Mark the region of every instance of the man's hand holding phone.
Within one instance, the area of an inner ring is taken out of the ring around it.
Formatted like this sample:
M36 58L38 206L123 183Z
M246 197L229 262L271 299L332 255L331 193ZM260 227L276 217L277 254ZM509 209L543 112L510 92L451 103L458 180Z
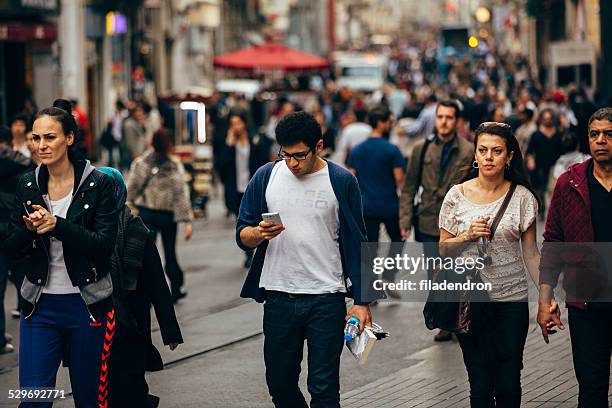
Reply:
M263 221L260 222L258 226L258 230L261 236L265 240L270 240L280 234L285 229L283 225L279 213L263 213L262 216Z
M270 240L279 235L286 228L281 224L275 224L269 221L261 221L258 226L259 233L264 240Z

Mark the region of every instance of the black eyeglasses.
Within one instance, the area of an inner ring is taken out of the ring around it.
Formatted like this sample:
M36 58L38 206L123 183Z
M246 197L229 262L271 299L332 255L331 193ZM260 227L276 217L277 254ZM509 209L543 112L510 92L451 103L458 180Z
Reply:
M283 160L287 161L293 158L297 161L305 160L308 156L313 150L311 149L307 150L309 151L301 152L297 152L293 154L289 154L285 152L280 149L278 155L279 158Z

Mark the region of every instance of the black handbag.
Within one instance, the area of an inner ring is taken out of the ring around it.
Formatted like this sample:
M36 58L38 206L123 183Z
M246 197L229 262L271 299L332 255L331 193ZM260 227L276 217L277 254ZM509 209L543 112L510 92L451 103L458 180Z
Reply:
M429 330L440 329L459 334L468 334L481 325L485 319L486 305L490 299L486 290L435 291L431 290L429 294L423 312L426 326ZM451 270L442 269L434 276L434 282L439 283L445 282L450 283L464 283L468 280L475 284L482 283L479 271L476 267L461 274ZM514 182L507 193L501 206L492 222L490 240L492 240L496 229L504 214L516 188L516 184ZM480 252L480 256L485 255Z

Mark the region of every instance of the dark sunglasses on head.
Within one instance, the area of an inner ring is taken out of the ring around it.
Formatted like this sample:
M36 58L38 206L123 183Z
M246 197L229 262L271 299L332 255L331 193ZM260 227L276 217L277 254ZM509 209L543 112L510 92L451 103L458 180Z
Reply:
M492 126L496 126L507 129L511 129L511 126L506 123L500 122L494 122L490 121L492 122L484 122L479 126L483 126L487 127Z

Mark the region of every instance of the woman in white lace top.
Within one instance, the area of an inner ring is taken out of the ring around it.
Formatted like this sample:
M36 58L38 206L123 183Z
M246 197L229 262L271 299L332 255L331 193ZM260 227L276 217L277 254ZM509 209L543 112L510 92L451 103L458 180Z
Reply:
M538 281L539 254L536 243L536 219L538 212L538 201L528 181L518 142L507 123L485 122L478 127L475 137L475 160L471 170L462 183L453 187L447 194L442 206L439 219L441 256L478 257L477 245L468 245L478 241L482 236L487 242L491 232L490 227L512 184L516 184L516 189L494 233L494 238L488 245L488 253L492 262L480 271L483 282L492 284L492 290L488 292L491 301L484 306L485 321L468 335L458 335L470 383L470 398L472 407L520 407L521 397L520 373L522 368L522 359L529 321L525 264L536 285Z

